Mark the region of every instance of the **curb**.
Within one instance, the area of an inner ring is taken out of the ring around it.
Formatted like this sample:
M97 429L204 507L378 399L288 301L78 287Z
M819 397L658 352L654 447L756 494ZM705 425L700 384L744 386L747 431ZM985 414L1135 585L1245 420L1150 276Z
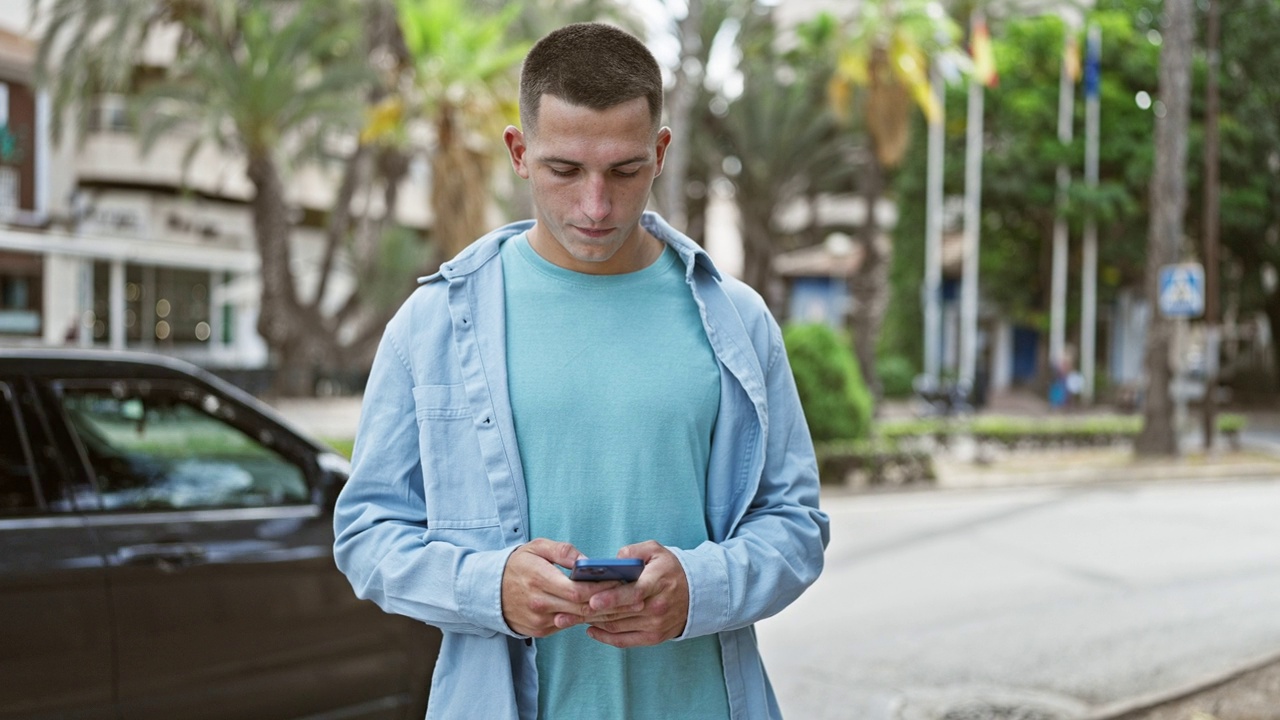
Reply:
M1082 720L1128 720L1140 713L1155 710L1165 705L1184 700L1194 695L1220 687L1243 676L1280 662L1280 652L1273 652L1231 669L1218 672L1174 688L1123 701L1112 703L1094 710Z
M1259 462L1229 465L1127 467L1123 468L1074 468L1023 473L1003 472L982 473L978 472L938 472L937 489L972 489L979 488L1099 485L1119 483L1161 481L1209 481L1223 479L1280 478L1280 464Z

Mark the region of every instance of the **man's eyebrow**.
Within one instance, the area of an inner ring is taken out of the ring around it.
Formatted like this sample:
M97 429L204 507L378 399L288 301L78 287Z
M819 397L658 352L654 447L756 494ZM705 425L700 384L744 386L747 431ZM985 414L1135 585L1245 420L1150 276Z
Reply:
M565 165L576 167L583 167L584 163L570 159L551 156L542 158L541 161L545 163ZM610 167L613 168L640 163L648 162L649 157L645 155L639 155L612 164Z

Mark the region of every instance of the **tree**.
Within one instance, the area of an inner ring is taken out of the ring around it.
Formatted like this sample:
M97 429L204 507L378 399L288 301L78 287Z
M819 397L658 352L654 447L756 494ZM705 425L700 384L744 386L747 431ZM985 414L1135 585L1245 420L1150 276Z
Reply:
M674 85L667 94L666 108L673 139L666 152L663 170L655 188L666 218L675 228L685 231L688 225L688 201L686 185L692 152L692 137L695 130L692 121L695 105L702 95L700 91L710 43L703 43L704 29L703 18L704 0L686 0L684 14L675 24L675 32L680 42L680 57L673 71Z
M864 253L862 264L850 284L855 303L848 321L863 377L878 399L882 393L875 369L876 348L888 303L892 247L878 227L874 210L890 181L889 172L900 164L908 148L912 103L928 110L933 102L928 78L930 57L951 47L959 33L955 23L946 16L938 3L927 0L866 0L839 45L835 71L829 90L830 101L841 117L850 117L856 108L862 116L869 148L863 159L860 189L867 211L860 238Z
M294 276L289 202L284 191L288 170L305 162L324 162L326 145L356 136L365 99L381 94L365 59L370 48L391 44L384 6L350 1L277 2L237 0L192 3L175 0L127 0L117 3L84 3L73 0L53 0L32 10L47 19L36 62L42 82L52 87L55 117L77 104L85 121L90 98L98 92L131 92L144 150L164 136L188 137L187 163L206 142L243 157L255 192L250 204L261 275L261 301L258 326L278 368L274 390L283 394L312 393L317 369L328 367L358 368L368 363L391 308L401 293L371 304L359 288L384 285L390 263L402 260L405 241L386 243L396 206L395 188L407 165L396 152L363 142L339 160L343 171L326 230L325 252L313 293L304 292ZM178 30L177 56L158 82L143 88L132 81L145 40L164 30ZM351 215L356 191L381 185L384 197L383 212L377 217ZM357 279L356 288L342 297L331 297L329 281L342 253Z
M775 223L781 209L794 201L843 186L849 180L853 147L850 137L839 128L825 101L825 77L811 68L817 58L804 52L787 54L777 51L772 20L752 10L742 21L739 37L743 91L732 103L704 116L728 165L738 171L729 173L735 188L735 201L742 215L744 279L776 307L778 300L771 291L774 277L772 262L777 253L795 246L796 238L787 238Z
M1265 312L1272 333L1272 382L1280 385L1280 283L1275 280L1280 267L1280 76L1270 70L1280 64L1280 43L1276 42L1275 28L1280 26L1280 3L1276 0L1240 0L1224 5L1222 15L1221 70L1221 239L1232 261L1222 276L1232 281L1222 283L1230 298L1223 306L1235 306L1241 316L1256 308Z
M1191 90L1192 0L1165 0L1166 23L1160 61L1159 98L1166 111L1156 119L1156 157L1151 186L1151 220L1147 254L1147 297L1153 310L1158 306L1158 276L1161 266L1177 260L1182 242L1186 197L1186 154ZM1169 383L1171 378L1170 358L1171 322L1154 312L1148 325L1144 360L1146 381L1143 409L1143 429L1134 443L1138 455L1176 455L1178 451L1177 429L1174 425Z
M496 13L484 14L473 8L466 0L396 0L405 42L414 60L413 78L416 112L429 119L435 132L430 154L432 173L430 203L434 218L433 232L444 259L453 256L490 229L486 213L490 203L492 170L503 127L518 120L517 69L530 45L508 38L508 29L521 11L520 3L509 4Z

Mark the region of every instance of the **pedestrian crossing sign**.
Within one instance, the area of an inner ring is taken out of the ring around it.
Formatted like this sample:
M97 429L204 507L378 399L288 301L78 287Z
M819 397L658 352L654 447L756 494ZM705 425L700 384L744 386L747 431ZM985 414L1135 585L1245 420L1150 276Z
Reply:
M1204 312L1205 300L1204 268L1198 263L1182 263L1161 267L1159 275L1159 309L1165 317L1192 318L1201 316Z

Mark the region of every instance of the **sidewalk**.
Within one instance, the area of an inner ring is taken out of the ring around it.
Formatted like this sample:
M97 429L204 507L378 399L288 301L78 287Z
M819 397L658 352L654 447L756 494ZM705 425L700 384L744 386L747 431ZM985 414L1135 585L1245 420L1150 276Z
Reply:
M1220 450L1211 456L1199 451L1185 453L1179 458L1146 459L1136 457L1128 446L1102 449L1025 451L975 458L958 457L958 452L935 455L934 464L938 489L968 489L998 487L1097 484L1162 480L1199 480L1206 481L1247 478L1280 478L1280 454L1249 447L1239 450Z
M273 401L271 406L290 422L317 439L324 440L349 440L354 438L360 415L362 396L344 396L324 398L284 398Z
M1250 478L1280 478L1280 411L1244 411L1249 423L1241 436L1240 449L1232 449L1221 435L1216 439L1214 454L1205 454L1198 414L1189 413L1188 428L1181 440L1182 455L1177 458L1144 459L1136 457L1129 445L1099 448L1006 451L962 440L932 456L938 489L964 489L1017 486L1041 486L1169 480L1212 480ZM1045 417L1052 416L1079 417L1089 415L1089 410L1052 411L1045 400L1029 393L1010 393L994 396L980 415ZM881 416L888 419L913 417L909 402L887 402Z

